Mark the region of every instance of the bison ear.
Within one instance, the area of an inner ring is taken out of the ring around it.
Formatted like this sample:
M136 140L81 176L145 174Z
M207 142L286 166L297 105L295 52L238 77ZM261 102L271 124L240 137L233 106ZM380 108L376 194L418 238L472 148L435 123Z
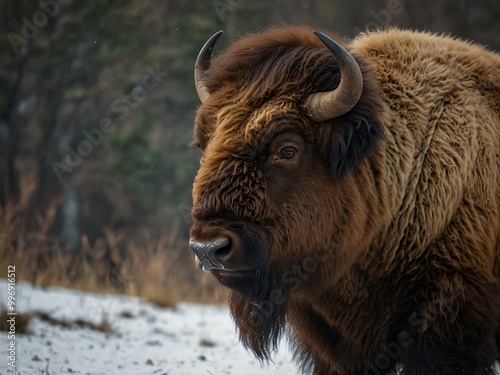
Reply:
M340 178L344 176L356 167L368 154L372 152L383 135L383 129L381 124L371 109L364 109L357 106L345 115L331 121L332 132L331 142L328 153L328 160L332 173L335 178Z

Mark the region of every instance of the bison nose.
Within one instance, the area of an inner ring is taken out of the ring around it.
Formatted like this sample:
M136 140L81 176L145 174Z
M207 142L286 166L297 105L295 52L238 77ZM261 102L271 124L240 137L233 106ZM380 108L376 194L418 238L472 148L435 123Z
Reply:
M223 265L230 255L231 251L231 239L227 237L222 237L207 241L199 241L191 239L189 245L200 261L200 267L206 272L214 270L223 270L227 268Z

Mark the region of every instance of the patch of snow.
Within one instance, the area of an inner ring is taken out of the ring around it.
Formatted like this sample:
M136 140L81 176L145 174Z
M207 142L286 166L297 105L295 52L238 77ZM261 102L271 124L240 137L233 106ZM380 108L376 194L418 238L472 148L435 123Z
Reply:
M270 366L263 366L240 345L228 308L201 304L179 303L176 309L161 308L137 298L109 294L101 295L60 288L40 288L24 282L16 282L16 309L18 313L31 312L46 312L51 318L72 321L80 319L98 324L105 318L111 324L112 332L107 333L81 327L64 328L37 318L32 319L29 328L29 334L16 334L17 375L48 374L52 375L67 374L104 375L116 374L147 375L183 374L190 375L211 375L236 374L240 375L273 374L293 375L299 373L284 341ZM6 332L0 332L0 344L2 355L0 359L0 375L14 374L14 370L7 365L8 360L5 355L9 341ZM5 307L7 299L7 280L0 280L0 300Z

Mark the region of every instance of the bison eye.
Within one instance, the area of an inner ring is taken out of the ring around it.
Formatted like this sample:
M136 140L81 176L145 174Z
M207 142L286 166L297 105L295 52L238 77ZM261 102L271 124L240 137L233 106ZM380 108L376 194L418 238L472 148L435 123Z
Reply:
M279 158L282 159L290 160L294 158L296 154L296 149L292 147L284 147L279 153Z

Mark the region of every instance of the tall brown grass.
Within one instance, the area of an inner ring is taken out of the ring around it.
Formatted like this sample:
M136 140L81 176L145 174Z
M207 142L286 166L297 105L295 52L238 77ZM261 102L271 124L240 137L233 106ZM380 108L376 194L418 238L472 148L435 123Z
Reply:
M146 226L139 228L104 229L104 235L91 246L86 236L82 236L82 247L80 252L76 254L71 253L60 246L56 238L51 235L50 231L61 199L53 199L47 208L44 215L36 214L34 229L29 207L30 198L37 185L25 183L18 200L7 199L5 206L0 208L0 257L2 261L1 277L6 277L8 265L16 265L16 281L24 280L40 286L58 286L100 293L118 293L128 295L136 295L159 305L173 307L177 301L186 301L210 303L223 303L226 298L226 293L210 276L196 270L188 250L187 239L180 234L180 220L165 229L153 228Z

